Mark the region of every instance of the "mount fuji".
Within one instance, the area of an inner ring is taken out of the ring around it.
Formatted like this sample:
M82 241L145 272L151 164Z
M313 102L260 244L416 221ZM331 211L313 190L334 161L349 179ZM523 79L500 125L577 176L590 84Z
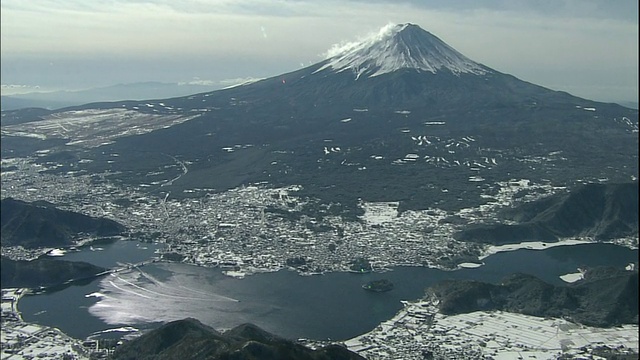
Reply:
M419 72L430 72L435 74L439 71L447 71L455 74L468 73L479 75L484 75L491 70L467 58L430 33L413 24L404 24L400 25L390 24L381 29L377 35L359 43L354 43L346 45L340 49L322 66L316 72L328 69L338 72L349 70L356 74L356 79L362 75L371 77L388 73L403 69L413 69Z
M112 181L137 187L152 193L171 193L172 198L196 196L201 190L222 191L243 185L265 183L273 186L302 185L301 196L317 199L322 203L340 204L346 214L360 201L400 201L400 209L424 209L435 206L445 209L458 209L482 204L495 184L521 178L562 188L585 182L626 182L638 179L638 111L614 104L595 102L529 83L469 59L432 34L413 24L387 25L379 33L331 52L330 57L314 65L245 85L188 96L158 100L97 103L59 110L2 112L2 157L13 157L40 151L39 162L50 165L50 173L103 174Z

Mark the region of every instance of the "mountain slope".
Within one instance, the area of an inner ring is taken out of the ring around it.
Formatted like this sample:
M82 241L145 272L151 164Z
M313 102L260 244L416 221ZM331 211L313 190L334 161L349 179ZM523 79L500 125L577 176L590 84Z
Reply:
M210 91L220 88L222 86L152 82L142 82L138 83L120 84L111 86L70 91L36 92L2 96L1 106L3 111L27 108L38 108L57 109L90 103L123 100L146 99L154 99L181 96Z

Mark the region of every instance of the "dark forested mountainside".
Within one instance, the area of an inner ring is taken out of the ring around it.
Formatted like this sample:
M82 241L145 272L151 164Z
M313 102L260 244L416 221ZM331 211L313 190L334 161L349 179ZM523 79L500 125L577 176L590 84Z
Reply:
M552 196L503 211L501 215L504 219L519 222L515 224L487 224L471 227L454 235L459 240L493 244L518 243L524 241L556 241L560 238L575 237L589 237L601 241L638 235L638 182L631 183L595 184L583 185L567 193Z
M544 282L536 277L525 274L515 274L506 278L499 284L494 284L465 280L444 281L431 287L428 291L440 300L439 307L443 314L456 314L484 310L500 310L542 317L564 317L586 325L603 327L638 323L638 270L630 271L608 268L593 268L586 271L583 280L564 286L555 286Z
M47 247L53 247L73 245L75 240L81 235L88 236L113 236L122 234L125 230L124 226L112 220L101 218L95 218L74 212L57 209L53 204L42 202L30 203L10 198L1 199L0 207L1 241L3 246L19 245L26 248Z
M1 271L1 288L30 288L47 287L60 285L70 280L88 279L106 270L106 269L83 262L75 262L46 258L41 258L29 261L23 260L12 260L3 256L0 261Z

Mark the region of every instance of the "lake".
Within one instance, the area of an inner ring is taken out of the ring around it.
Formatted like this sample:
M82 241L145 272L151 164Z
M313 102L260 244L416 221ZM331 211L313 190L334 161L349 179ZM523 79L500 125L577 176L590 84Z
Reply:
M426 287L444 279L471 279L496 283L507 275L517 272L529 273L553 284L563 284L560 275L576 272L577 267L610 266L623 267L629 263L638 261L638 251L609 244L586 244L551 248L543 250L520 250L496 254L484 259L485 265L478 268L447 271L417 267L398 267L386 273L330 273L323 275L301 276L291 270L256 274L240 280L222 274L221 270L176 263L156 263L99 278L86 285L69 287L57 292L24 297L18 305L25 321L56 327L70 335L81 339L97 334L114 337L126 334L125 326L141 329L155 327L160 323L192 316L217 329L227 329L246 322L251 322L271 332L289 338L298 338L344 340L372 330L381 322L390 318L402 308L401 300L415 300L423 296ZM85 250L65 255L63 259L89 262L102 266L113 266L120 262L134 263L150 258L157 246L129 241L122 241L104 246L102 251ZM383 278L390 279L395 285L394 290L384 293L375 293L362 290L361 285L369 281Z

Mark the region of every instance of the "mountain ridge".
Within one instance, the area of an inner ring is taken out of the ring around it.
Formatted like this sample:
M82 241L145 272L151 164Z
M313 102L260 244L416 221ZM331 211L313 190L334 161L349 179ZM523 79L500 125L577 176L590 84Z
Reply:
M183 96L196 93L207 92L221 88L221 85L205 85L185 83L169 83L149 81L147 82L124 83L78 90L64 90L45 92L35 92L7 95L2 95L1 100L2 112L27 108L45 108L50 110L59 109L91 103L113 101L152 99Z

